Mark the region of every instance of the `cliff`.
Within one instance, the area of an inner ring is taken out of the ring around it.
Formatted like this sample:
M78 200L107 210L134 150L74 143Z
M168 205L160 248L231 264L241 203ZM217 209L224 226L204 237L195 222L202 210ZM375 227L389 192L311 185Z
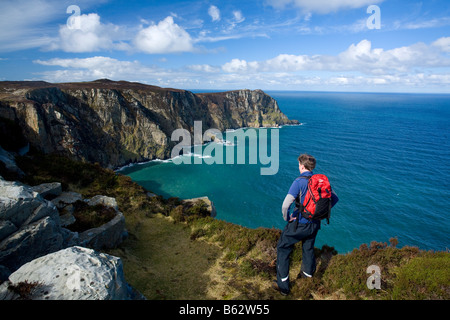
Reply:
M189 91L165 88L123 81L98 80L92 82L52 84L40 81L22 82L0 81L0 116L18 123L22 128L24 136L32 146L45 153L57 153L69 156L74 159L98 163L105 167L113 168L130 162L169 157L174 143L169 140L174 129L183 128L193 132L194 121L202 121L203 131L213 127L222 130L243 127L269 127L287 124L298 124L297 120L289 120L280 110L275 100L260 90L241 90L218 93L195 94Z

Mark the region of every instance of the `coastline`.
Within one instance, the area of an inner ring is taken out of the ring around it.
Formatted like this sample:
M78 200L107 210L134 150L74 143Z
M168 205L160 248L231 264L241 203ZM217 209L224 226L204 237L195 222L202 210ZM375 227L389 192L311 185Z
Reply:
M131 167L143 165L154 162L159 162L168 163L172 162L176 158L181 157L181 155L172 158L162 159L158 158L152 159L136 162L131 162L117 167L112 170L115 172L120 172L128 168L133 168ZM306 123L301 123L295 124L285 124L277 126L267 127L242 127L234 129L227 129L220 133L225 134L228 132L234 132L238 130L255 129L280 129L284 127L297 126L302 126ZM225 146L234 146L238 145L234 143L230 144L230 142L224 139L222 139L217 142L215 141L209 141L204 143L200 145L195 144L190 147L193 148L199 146L206 146L214 142L221 144ZM194 153L189 153L187 154L183 154L183 156L197 156L203 158L205 157Z

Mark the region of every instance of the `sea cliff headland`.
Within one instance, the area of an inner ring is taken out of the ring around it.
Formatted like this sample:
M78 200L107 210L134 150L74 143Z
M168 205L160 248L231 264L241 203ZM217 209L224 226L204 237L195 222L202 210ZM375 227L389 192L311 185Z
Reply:
M74 159L91 162L97 162L104 167L111 168L122 166L130 162L169 158L171 150L175 144L170 138L173 131L177 129L185 129L193 135L195 121L201 121L204 130L214 128L222 131L244 127L270 127L288 124L298 124L298 120L290 120L280 110L276 101L261 90L240 90L216 93L195 94L185 90L163 88L131 82L102 79L90 82L70 83L48 83L39 81L21 82L0 81L0 113L2 117L18 123L21 127L25 137L33 147L45 153L56 153L66 155Z

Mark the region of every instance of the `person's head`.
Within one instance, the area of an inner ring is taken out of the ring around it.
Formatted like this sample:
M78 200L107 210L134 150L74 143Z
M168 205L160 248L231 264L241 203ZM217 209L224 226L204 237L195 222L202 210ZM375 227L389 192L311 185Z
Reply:
M299 163L299 167L300 173L303 173L305 171L311 171L315 168L316 164L316 160L313 156L306 154L301 154L298 158Z

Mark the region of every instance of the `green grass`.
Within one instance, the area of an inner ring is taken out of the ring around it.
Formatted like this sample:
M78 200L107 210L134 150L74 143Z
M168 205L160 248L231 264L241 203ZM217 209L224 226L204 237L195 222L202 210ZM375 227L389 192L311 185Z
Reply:
M208 269L212 266L220 254L220 250L217 246L202 242L189 240L189 229L183 224L174 222L163 215L159 214L143 219L138 229L118 248L107 252L122 258L126 280L148 299L158 300L163 299L192 299L197 300L204 299L207 295L209 280L207 273Z
M397 267L394 271L396 276L395 281L395 285L392 291L392 299L399 299L420 300L427 299L440 299L445 298L447 301L450 296L450 259L448 253L438 252L440 253L433 253L427 252L403 265Z

